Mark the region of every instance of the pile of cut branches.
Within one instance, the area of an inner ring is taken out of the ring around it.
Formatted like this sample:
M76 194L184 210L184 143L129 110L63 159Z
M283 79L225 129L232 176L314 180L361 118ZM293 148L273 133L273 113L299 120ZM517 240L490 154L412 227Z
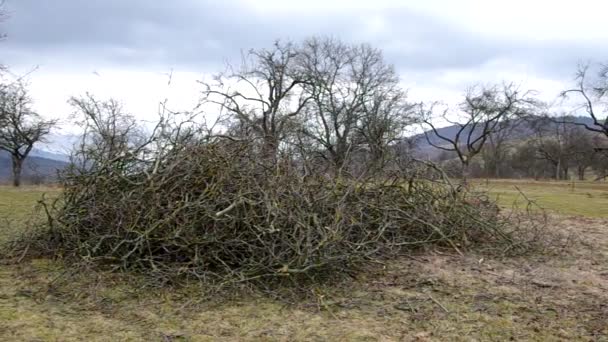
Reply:
M98 161L87 169L72 169L63 176L65 190L59 199L48 207L48 232L37 250L74 261L84 261L126 271L138 271L166 281L192 277L211 284L242 282L265 282L269 279L319 279L351 272L364 262L431 245L448 247L458 251L481 242L512 249L517 243L492 203L473 199L470 194L455 191L449 184L396 177L379 182L377 178L335 178L320 174L301 175L294 163L280 162L272 165L257 157L249 142L216 140L157 155L161 159L148 160L145 165L130 153L103 163Z
M292 153L283 153L270 157L255 139L215 136L188 124L170 125L164 120L148 135L137 129L129 118L115 116L114 103L108 103L107 117L98 117L99 108L82 107L90 119L81 144L75 151L72 164L61 176L63 192L54 202L43 202L47 223L15 242L13 252L21 257L34 254L58 257L73 265L84 263L107 269L142 273L161 283L192 279L211 285L222 285L240 283L267 285L276 283L303 284L303 280L317 282L350 274L367 262L386 259L401 253L428 246L451 248L457 253L480 244L503 250L518 250L525 248L512 224L500 215L495 204L479 195L453 187L439 168L410 160L404 170L385 174L362 172L360 177L318 171L303 164L304 159Z

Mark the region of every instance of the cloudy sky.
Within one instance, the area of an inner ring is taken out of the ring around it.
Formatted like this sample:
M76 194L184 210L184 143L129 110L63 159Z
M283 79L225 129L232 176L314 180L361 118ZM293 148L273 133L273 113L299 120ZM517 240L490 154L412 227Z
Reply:
M0 62L9 66L14 74L23 74L37 67L30 77L30 85L39 113L57 117L66 117L70 110L66 103L68 97L90 91L102 97L111 96L122 100L130 111L143 118L155 116L158 102L167 96L175 109L186 109L197 101L199 87L195 81L222 69L227 61L238 62L241 52L252 48L269 46L276 39L301 39L314 35L330 35L351 42L366 42L382 49L388 61L396 66L413 100L431 100L456 101L467 86L477 83L515 82L537 90L547 102L571 82L577 63L588 61L608 61L608 30L606 26L608 2L600 0L527 0L491 1L487 0L365 1L314 0L298 1L263 0L217 1L195 0L89 0L5 0L9 18L0 24L0 31L8 35L0 44ZM170 71L174 74L171 85L167 82Z

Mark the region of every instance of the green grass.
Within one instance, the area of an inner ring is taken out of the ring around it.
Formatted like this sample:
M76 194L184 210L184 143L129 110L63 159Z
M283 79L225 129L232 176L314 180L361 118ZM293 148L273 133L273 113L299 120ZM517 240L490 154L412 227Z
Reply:
M526 197L547 210L564 215L573 215L591 217L608 217L608 183L598 182L535 181L527 180L523 181L507 180L492 180L488 182L484 181L474 182L479 188L490 192L499 202L502 206L507 207L514 205L521 208L527 204Z
M37 202L41 198L43 194L55 195L60 190L57 188L39 186L41 187L26 186L18 188L10 186L0 186L0 216L11 216L12 219L21 220L27 218L31 213Z
M433 251L381 265L375 265L352 282L337 287L316 289L305 299L290 303L252 296L219 302L201 300L196 289L149 289L139 287L137 279L130 276L93 273L81 274L60 285L53 283L65 270L60 262L43 259L33 260L16 265L0 264L0 340L13 341L271 341L312 340L360 341L509 340L600 340L608 334L608 316L601 304L608 302L608 278L602 275L608 262L607 220L570 218L561 220L556 225L579 232L586 245L570 253L562 253L546 258L538 257L492 260L486 257L472 255L462 258ZM573 191L567 183L494 181L489 183L489 189L506 205L517 197L516 185L542 205L565 214L597 216L605 216L608 186L590 183L576 184ZM0 187L0 217L6 218L2 227L5 238L14 234L31 218L36 202L42 194L57 195L58 189L33 187L20 188ZM535 282L551 286L536 286Z
M42 198L43 194L47 198L51 198L59 193L59 189L55 187L35 186L25 186L18 188L10 186L0 186L0 243L16 233L35 217L39 217L39 213L35 213L38 201Z

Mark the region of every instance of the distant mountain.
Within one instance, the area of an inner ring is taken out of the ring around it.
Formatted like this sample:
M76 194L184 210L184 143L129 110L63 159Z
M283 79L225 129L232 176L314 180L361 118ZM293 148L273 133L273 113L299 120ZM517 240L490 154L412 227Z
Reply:
M25 161L23 166L22 177L23 183L35 183L45 181L52 181L56 179L58 171L63 169L69 164L64 161L51 159L30 155ZM4 183L12 181L12 163L10 154L4 151L0 151L0 182Z
M46 137L45 142L39 143L32 151L30 155L49 159L67 162L74 145L78 142L80 136L72 134L66 134L52 133Z
M64 162L69 162L69 155L67 154L50 152L42 149L34 148L30 153L30 157L38 157L40 158L52 160Z

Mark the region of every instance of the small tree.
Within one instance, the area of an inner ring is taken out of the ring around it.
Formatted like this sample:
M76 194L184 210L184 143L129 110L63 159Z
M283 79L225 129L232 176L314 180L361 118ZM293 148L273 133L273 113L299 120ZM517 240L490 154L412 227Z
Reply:
M425 129L424 134L427 141L430 145L441 150L455 153L461 163L462 181L465 186L470 175L471 160L482 151L482 149L491 136L509 128L509 120L527 114L530 110L530 106L536 103L530 96L529 92L522 93L512 85L505 85L501 88L497 87L483 88L473 87L467 93L458 113L453 113L446 109L440 114L443 120L455 126L456 130L454 136L440 133L436 126L433 107L429 110L423 109L421 115L424 128L430 128L430 131Z
M31 100L24 85L19 82L10 84L0 85L0 149L9 152L12 159L13 185L17 187L21 182L21 175L23 163L36 143L42 141L56 123L54 120L45 120L38 114L31 110Z

